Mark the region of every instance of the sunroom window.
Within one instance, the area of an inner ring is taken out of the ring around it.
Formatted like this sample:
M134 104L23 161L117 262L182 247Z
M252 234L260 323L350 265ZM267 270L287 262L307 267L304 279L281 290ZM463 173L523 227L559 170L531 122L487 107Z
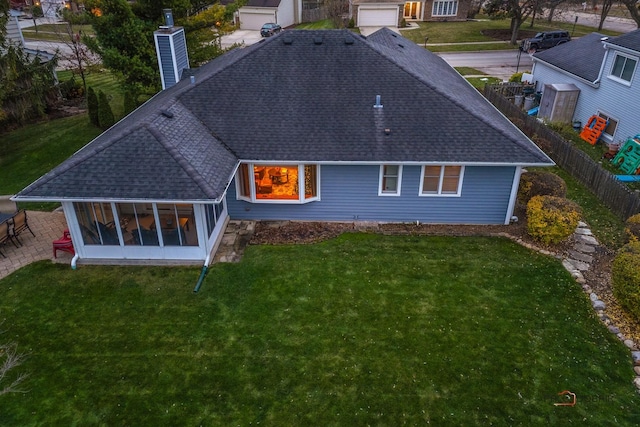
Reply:
M236 184L238 198L256 202L290 202L294 203L312 200L318 198L318 173L316 165L278 164L259 164L242 164L238 169Z
M187 204L134 203L73 203L84 244L89 245L162 246L198 246L193 205Z
M456 165L425 165L422 170L422 174L420 194L428 196L434 195L451 196L459 196L461 191L464 167Z

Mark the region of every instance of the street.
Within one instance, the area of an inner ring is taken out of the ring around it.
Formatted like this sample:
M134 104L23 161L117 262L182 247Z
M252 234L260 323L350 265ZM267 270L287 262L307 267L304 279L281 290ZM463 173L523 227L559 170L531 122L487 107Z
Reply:
M532 64L532 60L529 54L515 50L495 51L469 52L443 53L436 54L444 59L451 67L470 67L475 68L491 76L499 78L503 80L508 80L511 75L518 71L531 71Z

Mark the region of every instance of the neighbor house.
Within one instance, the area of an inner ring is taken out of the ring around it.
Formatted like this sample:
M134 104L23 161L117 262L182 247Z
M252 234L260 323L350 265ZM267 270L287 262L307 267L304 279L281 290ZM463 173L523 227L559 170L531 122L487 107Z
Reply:
M242 30L258 30L266 23L277 23L283 28L288 27L301 22L302 0L248 0L235 14L236 21ZM225 5L233 3L233 0L222 0L221 4Z
M542 91L542 101L544 102L546 89L550 89L548 96L556 96L554 85L572 85L580 91L572 115L574 121L580 121L583 125L587 124L590 117L595 115L608 119L608 124L600 139L606 142L622 142L631 136L640 134L637 104L640 97L640 79L637 75L640 56L640 29L614 38L597 33L593 33L545 51L534 54L532 74L538 91Z
M232 51L189 73L189 77L161 92L16 196L17 201L60 201L79 257L85 259L140 260L188 260L208 263L228 220L358 221L467 224L508 224L512 221L522 167L554 165L549 158L442 59L386 28L364 38L347 30L311 31L289 30L254 45Z
M400 26L402 20L409 21L463 21L467 19L471 3L471 0L433 0L411 1L377 0L350 0L350 15L353 19L356 27L395 27Z

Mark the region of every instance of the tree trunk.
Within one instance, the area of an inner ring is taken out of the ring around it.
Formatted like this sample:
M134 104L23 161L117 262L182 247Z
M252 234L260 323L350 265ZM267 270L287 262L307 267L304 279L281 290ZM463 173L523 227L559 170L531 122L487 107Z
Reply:
M511 20L511 33L512 31L510 43L513 45L517 44L518 33L521 22L518 18L514 17Z
M605 20L611 8L613 1L614 0L603 0L602 9L601 8L600 19L598 29L598 31L601 31Z
M622 3L625 5L629 12L631 17L636 23L637 27L640 28L640 10L637 5L635 0L622 0Z
M547 22L551 23L553 18L554 12L555 14L556 4L554 4L549 7L549 13L547 18Z

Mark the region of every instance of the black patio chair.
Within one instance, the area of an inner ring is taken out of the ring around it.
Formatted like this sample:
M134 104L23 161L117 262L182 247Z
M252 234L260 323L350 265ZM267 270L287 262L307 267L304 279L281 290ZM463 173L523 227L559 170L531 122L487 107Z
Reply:
M23 209L15 214L12 218L13 223L12 236L21 246L22 244L18 237L24 230L28 230L35 238L35 235L31 229L28 223L27 212Z

